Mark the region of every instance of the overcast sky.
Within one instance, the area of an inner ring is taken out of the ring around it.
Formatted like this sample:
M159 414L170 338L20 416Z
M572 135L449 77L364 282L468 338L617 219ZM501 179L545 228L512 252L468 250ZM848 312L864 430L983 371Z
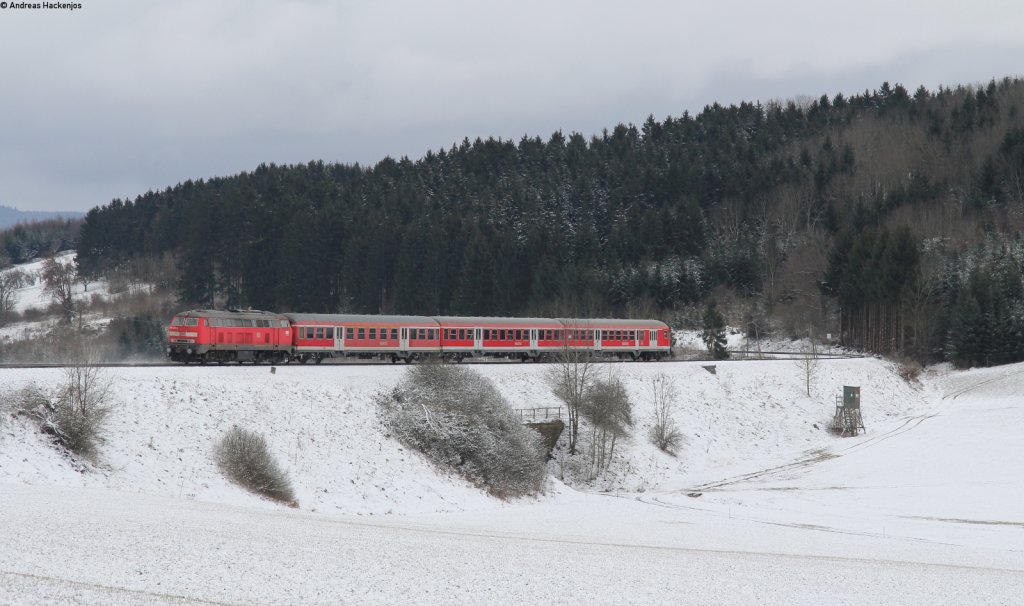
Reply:
M700 111L707 104L858 93L887 81L909 87L967 84L1024 74L1024 4L1018 2L906 2L862 0L829 6L827 1L730 2L466 1L164 1L80 0L80 11L0 8L0 204L27 210L81 210L194 178L233 174L264 163L333 162L372 164L386 156L416 158L465 138L547 136L556 130L593 134L620 123Z

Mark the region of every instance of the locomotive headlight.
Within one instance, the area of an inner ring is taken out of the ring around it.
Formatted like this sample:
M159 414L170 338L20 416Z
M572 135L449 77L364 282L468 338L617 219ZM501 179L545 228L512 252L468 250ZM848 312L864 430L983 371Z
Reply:
M186 353L190 355L194 352L193 351L191 348L187 348Z

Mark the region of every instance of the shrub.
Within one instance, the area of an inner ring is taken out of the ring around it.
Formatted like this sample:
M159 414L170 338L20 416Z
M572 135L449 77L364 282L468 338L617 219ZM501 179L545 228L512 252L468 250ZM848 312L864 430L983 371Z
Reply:
M64 380L53 398L32 384L18 392L16 399L18 410L38 421L42 430L52 435L57 442L75 454L89 458L94 458L112 408L110 404L112 383L100 368L84 364L76 364L65 369Z
M897 366L898 374L908 383L914 383L918 381L923 371L921 363L911 357L902 355L898 355L893 360Z
M262 435L236 426L226 432L217 446L215 455L218 466L228 479L257 494L297 507L291 483L286 472L279 467L269 451L265 440Z
M540 436L525 426L490 381L475 371L460 367L435 364L426 364L410 368L404 380L391 393L377 398L383 423L396 438L411 448L419 451L436 464L452 468L465 478L499 498L510 498L537 493L542 489L546 473Z

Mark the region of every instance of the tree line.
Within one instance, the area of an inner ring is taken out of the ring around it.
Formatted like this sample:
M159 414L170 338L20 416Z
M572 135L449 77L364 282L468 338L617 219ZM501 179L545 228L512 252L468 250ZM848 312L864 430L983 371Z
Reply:
M793 335L835 333L846 344L881 352L903 352L929 359L950 357L959 295L967 287L981 306L981 289L947 279L974 264L980 241L1013 242L1024 224L1024 80L1006 79L986 85L911 91L885 82L877 90L801 101L709 105L700 112L616 127L592 137L556 132L546 138L466 140L415 160L387 158L369 167L315 161L299 165L267 165L230 177L191 181L92 209L85 218L78 243L78 267L87 275L103 273L140 257L174 256L181 274L177 287L182 304L246 306L284 311L491 315L655 316L677 325L698 315L712 297L731 321L761 333L778 332ZM1018 302L1021 296L1010 288L1006 301Z

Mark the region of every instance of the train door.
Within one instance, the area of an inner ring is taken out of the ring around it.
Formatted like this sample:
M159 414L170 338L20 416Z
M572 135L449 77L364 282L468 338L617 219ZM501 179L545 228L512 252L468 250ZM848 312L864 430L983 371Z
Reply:
M649 331L649 346L654 347L658 345L657 332L656 328Z
M538 350L538 331L535 327L530 330L530 350Z
M344 339L345 327L343 326L335 326L334 345L334 349L337 351L343 351L345 347Z
M408 351L409 347L408 341L409 343L408 327L402 327L400 331L400 351Z
M480 328L473 329L474 333L474 350L482 350L483 346L482 340L482 329Z
M594 329L594 349L599 352L602 348L602 329Z

